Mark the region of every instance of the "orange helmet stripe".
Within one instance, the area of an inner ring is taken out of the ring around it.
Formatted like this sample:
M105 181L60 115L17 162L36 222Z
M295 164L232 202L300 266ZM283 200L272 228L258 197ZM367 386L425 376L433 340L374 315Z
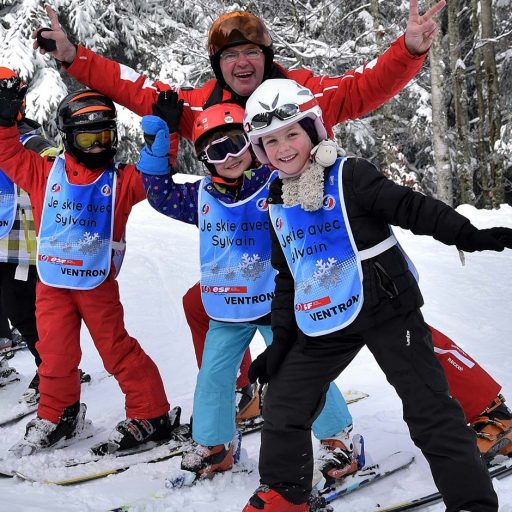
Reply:
M73 117L90 112L105 111L111 111L112 109L106 106L88 106L90 107L85 107L74 112L71 117Z
M69 100L71 102L77 101L77 100L88 97L93 96L101 96L98 92L94 91L87 91L80 94Z

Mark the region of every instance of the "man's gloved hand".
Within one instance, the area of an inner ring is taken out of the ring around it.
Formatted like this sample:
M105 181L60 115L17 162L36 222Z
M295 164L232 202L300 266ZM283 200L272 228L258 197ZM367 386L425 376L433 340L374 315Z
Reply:
M278 370L285 358L291 347L291 345L281 342L274 342L264 350L251 364L248 371L248 376L251 383L255 383L257 379L260 384L268 383L270 378L277 373Z
M467 252L490 250L501 252L506 248L512 248L512 229L504 227L495 227L487 229L481 229L473 231L470 235L457 242L456 246L460 250Z
M184 100L182 99L178 100L178 93L172 90L164 91L159 94L157 102L153 105L152 109L153 115L158 116L166 122L170 132L177 132L179 128L179 124L183 109Z
M169 134L169 130L164 120L156 116L149 115L143 117L141 124L144 132L144 137L146 144L141 151L137 167L141 172L151 175L164 175L170 173L169 158L169 151L170 147Z
M19 77L15 76L10 78L4 78L0 79L0 126L4 126L7 127L15 124L22 109L23 102L27 91L27 86Z

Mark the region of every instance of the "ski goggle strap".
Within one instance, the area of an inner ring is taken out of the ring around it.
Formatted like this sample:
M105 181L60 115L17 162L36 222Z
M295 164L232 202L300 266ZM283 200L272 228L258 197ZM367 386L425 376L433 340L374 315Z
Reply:
M85 150L89 149L96 144L106 147L112 146L116 138L116 130L109 128L111 129L103 129L92 131L76 131L73 133L75 145L79 148Z
M245 134L237 134L239 135L225 136L210 143L205 149L199 158L203 161L214 164L220 164L226 162L229 157L236 157L240 156L249 148L250 142Z
M318 105L316 98L312 98L312 99L300 105L292 103L282 105L273 110L254 115L249 124L251 129L256 130L262 129L268 127L271 123L274 117L283 121L291 119L299 114L299 113L304 112Z

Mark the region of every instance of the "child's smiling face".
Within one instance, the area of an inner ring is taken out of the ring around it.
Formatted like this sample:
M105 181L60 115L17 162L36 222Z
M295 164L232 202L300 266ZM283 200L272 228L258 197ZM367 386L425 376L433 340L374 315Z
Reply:
M313 145L307 133L298 122L297 122L273 133L262 136L261 143L271 165L277 169L282 173L291 177L301 173L306 165L310 163L310 155Z
M235 179L240 177L245 171L250 169L252 165L252 156L251 152L248 148L242 155L235 157L230 156L226 161L220 164L214 164L216 171L220 176L224 178Z

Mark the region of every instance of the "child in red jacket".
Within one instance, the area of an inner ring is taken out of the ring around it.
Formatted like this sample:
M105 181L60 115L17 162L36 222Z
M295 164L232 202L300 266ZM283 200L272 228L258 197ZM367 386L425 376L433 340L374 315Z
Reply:
M44 158L22 147L14 117L25 92L15 80L1 80L0 87L0 166L6 175L30 194L38 238L37 267L40 280L36 294L37 325L40 337L37 347L42 359L39 369L41 395L37 417L28 423L24 440L13 448L16 454L25 455L75 436L83 427L86 406L80 403L80 327L84 320L108 373L114 375L126 397L127 419L119 423L103 448L109 452L126 449L148 441L170 438L174 424L180 420L168 414L169 406L159 372L155 364L126 330L116 277L120 264L113 255L119 254L128 216L133 205L146 198L140 175L132 165L114 165L117 137L115 106L111 100L95 91L83 90L68 95L58 108L58 125L63 134L65 152L58 158Z

